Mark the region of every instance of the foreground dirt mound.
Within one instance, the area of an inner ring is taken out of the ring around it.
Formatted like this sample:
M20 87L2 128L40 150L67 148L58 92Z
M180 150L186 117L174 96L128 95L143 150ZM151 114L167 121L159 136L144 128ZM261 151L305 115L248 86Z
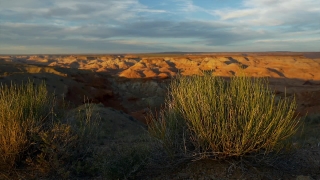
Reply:
M91 116L91 120L95 121L99 121L101 126L103 126L104 141L104 144L107 145L111 143L109 142L115 141L128 142L136 140L143 136L146 136L147 131L146 130L146 125L136 120L131 116L123 112L110 107L106 107L102 104L85 104L70 110L68 116L72 121L72 117L77 117L79 112L83 113L83 111L90 111Z

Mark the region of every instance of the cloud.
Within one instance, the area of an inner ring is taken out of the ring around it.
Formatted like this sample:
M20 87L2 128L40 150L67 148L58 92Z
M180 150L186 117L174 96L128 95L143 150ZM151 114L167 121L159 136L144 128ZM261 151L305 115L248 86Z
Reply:
M11 0L1 2L0 11L0 53L5 53L9 51L30 52L38 52L42 50L49 52L67 51L74 52L112 52L116 51L133 52L180 51L262 51L266 50L297 49L301 46L315 50L320 46L318 39L320 35L320 0L289 0L285 1L273 0L244 0L239 7L216 9L204 6L196 6L192 0L167 0L164 5L150 6L153 1L148 6L137 0L93 0L89 1L83 0L57 0L53 1L43 0ZM206 14L206 18L201 17Z
M216 10L215 13L223 20L233 20L237 22L241 22L247 25L254 26L277 26L282 25L309 24L317 24L320 26L318 19L320 19L320 1L316 0L289 0L285 1L279 0L247 0L243 2L243 8L239 9L230 9Z
M31 41L29 40L34 38L47 39L54 39L83 38L100 39L119 38L123 37L128 38L152 38L156 41L162 38L169 38L173 41L176 41L173 39L181 39L185 38L202 39L208 46L220 45L224 45L247 39L254 39L259 36L261 36L261 33L250 30L251 29L236 28L229 24L204 21L186 21L182 22L162 21L140 21L129 23L131 22L124 23L120 26L98 25L91 26L89 25L70 27L51 25L43 25L19 23L7 23L2 25L0 38L7 37L13 39L17 39ZM265 34L266 38L269 35Z
M274 39L258 40L255 42L259 43L303 43L316 42L320 42L320 38L302 38L300 39L292 39L278 40Z
M6 45L11 46L17 44L21 46L53 47L55 49L63 46L70 49L85 49L89 51L116 51L115 47L119 47L118 51L121 50L133 52L138 50L142 51L150 52L178 50L197 50L201 49L206 50L212 49L212 47L206 47L207 45L212 46L224 45L233 42L237 40L237 34L230 29L230 26L222 23L208 22L204 21L182 22L160 21L147 21L143 22L139 22L127 23L122 26L116 26L114 27L106 25L96 26L88 26L68 27L53 25L43 25L20 23L7 23L2 25L0 37L0 41ZM202 39L202 44L198 44L196 48L192 42L196 39Z
M192 0L175 0L175 1L177 4L178 10L184 12L191 12L200 11L204 9L200 7L195 5L194 4Z
M265 45L265 49L272 47L277 50L283 48L287 50L296 50L300 51L307 50L320 50L314 47L314 45L319 44L319 38L320 21L317 20L320 19L320 1L316 0L289 0L285 1L277 0L244 0L241 7L235 8L229 8L214 10L214 13L219 17L221 21L232 23L237 27L247 27L257 35L259 31L262 35L255 38L248 38L253 41L239 40L243 42L248 42L246 45L250 50L250 44L255 44L263 49L261 45Z
M138 0L107 0L109 1L95 0L88 1L80 0L56 0L51 3L45 3L35 0L26 0L22 3L16 2L17 4L7 2L1 5L0 10L0 15L6 17L1 21L10 22L17 20L31 22L35 22L34 20L40 23L50 23L55 20L65 21L66 24L70 23L85 24L89 22L94 23L106 23L129 20L144 16L144 13L150 14L155 13L164 13L167 11L156 9L151 9L146 6L141 4ZM39 2L39 5L35 6L29 6L34 5ZM15 2L16 0L12 0Z

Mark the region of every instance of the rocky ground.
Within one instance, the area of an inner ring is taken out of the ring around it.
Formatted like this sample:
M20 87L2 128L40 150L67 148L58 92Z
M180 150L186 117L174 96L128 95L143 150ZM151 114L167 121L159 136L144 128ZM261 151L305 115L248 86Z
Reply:
M147 111L157 109L163 105L165 96L167 92L167 86L171 78L178 74L187 75L199 74L203 71L212 71L215 75L228 78L235 75L244 74L253 77L268 77L270 85L278 96L295 96L298 103L297 113L301 116L307 114L311 118L317 118L320 114L320 53L215 53L211 54L155 54L109 55L0 55L0 80L1 84L20 83L30 80L36 83L46 81L48 90L58 96L70 102L76 107L86 102L99 103L110 109L106 110L110 114L117 112L116 119L120 119L118 115L126 119L122 125L116 124L118 129L125 129L125 122L127 119L145 123L145 115ZM315 172L320 172L320 140L316 138L306 142L307 146L302 152L308 157L312 157L310 163L314 163L314 170L309 174L302 174L306 171L296 173L291 178L301 175L320 179L320 174ZM170 174L168 169L166 175L159 175L158 178L173 179L199 179L201 173L210 174L209 169L214 169L207 163L202 163L203 171L193 169L200 164L192 163L185 167L179 166L179 173ZM316 133L308 135L314 137L320 128L318 124L311 128ZM228 176L215 175L215 170L210 178L224 178ZM262 179L268 179L281 176L263 176L255 178ZM147 179L151 175L147 173L138 177ZM250 179L249 175L244 178ZM250 172L255 170L251 168ZM283 176L289 179L289 176Z

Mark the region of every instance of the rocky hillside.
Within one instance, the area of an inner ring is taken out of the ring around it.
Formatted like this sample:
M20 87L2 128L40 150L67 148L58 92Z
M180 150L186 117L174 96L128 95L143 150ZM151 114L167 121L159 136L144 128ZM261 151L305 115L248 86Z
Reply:
M282 96L287 92L287 96L295 95L299 105L298 109L301 114L310 113L320 113L320 53L228 53L216 53L214 54L146 54L124 55L28 55L14 56L6 55L0 56L0 82L6 84L13 82L20 83L29 79L37 83L43 80L47 82L48 89L57 95L63 97L76 105L80 105L85 101L89 101L95 103L102 103L106 106L120 110L144 122L144 114L150 109L158 108L163 104L165 95L167 91L167 86L170 79L179 73L183 75L191 75L200 73L203 71L212 71L216 76L229 77L245 73L246 75L254 77L268 77L271 86L277 95Z

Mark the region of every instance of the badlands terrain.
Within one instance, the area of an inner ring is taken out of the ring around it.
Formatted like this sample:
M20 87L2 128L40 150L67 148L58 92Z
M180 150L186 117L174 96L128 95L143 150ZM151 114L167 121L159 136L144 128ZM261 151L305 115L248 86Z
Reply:
M116 130L120 131L130 127L132 131L126 130L130 133L137 133L138 128L133 128L134 123L140 126L145 126L145 115L150 110L158 110L164 103L164 99L170 79L179 73L186 76L200 73L204 71L210 71L217 76L226 78L243 74L252 77L267 77L271 88L278 97L285 96L295 96L298 104L297 112L298 116L320 117L320 53L301 53L277 52L275 53L200 53L190 54L186 53L164 54L130 54L108 55L0 55L0 83L5 84L27 82L30 78L35 84L45 80L48 90L60 98L68 101L74 106L79 106L86 102L101 104L98 109L104 107L108 108L102 118L113 117L113 122L121 119L121 123L115 122L109 130ZM320 142L317 138L309 148L313 148L315 154L311 156L312 162L303 162L314 164L310 170L310 174L305 171L297 172L293 178L299 175L311 175L316 178L320 178L320 174L316 174L320 167ZM188 179L188 170L192 165L180 169L180 173L162 178ZM141 179L148 179L149 175L158 173L154 171L137 176ZM320 130L319 123L314 127L318 132ZM314 152L309 151L304 154L313 153ZM160 174L158 179L162 179ZM274 177L283 177L279 175Z
M36 83L45 80L50 91L77 105L82 104L85 96L91 102L104 104L106 106L121 110L141 121L145 121L143 115L148 108L159 108L163 103L167 88L166 87L171 78L180 73L183 75L191 75L200 73L202 71L212 71L216 76L229 77L244 73L249 76L256 77L268 77L271 86L277 95L281 96L285 94L288 96L295 95L299 105L298 110L301 115L307 114L315 114L320 112L320 53L283 53L224 53L202 54L155 54L99 55L6 55L0 56L0 78L1 83L9 83L11 82L20 83L29 79L34 80Z

